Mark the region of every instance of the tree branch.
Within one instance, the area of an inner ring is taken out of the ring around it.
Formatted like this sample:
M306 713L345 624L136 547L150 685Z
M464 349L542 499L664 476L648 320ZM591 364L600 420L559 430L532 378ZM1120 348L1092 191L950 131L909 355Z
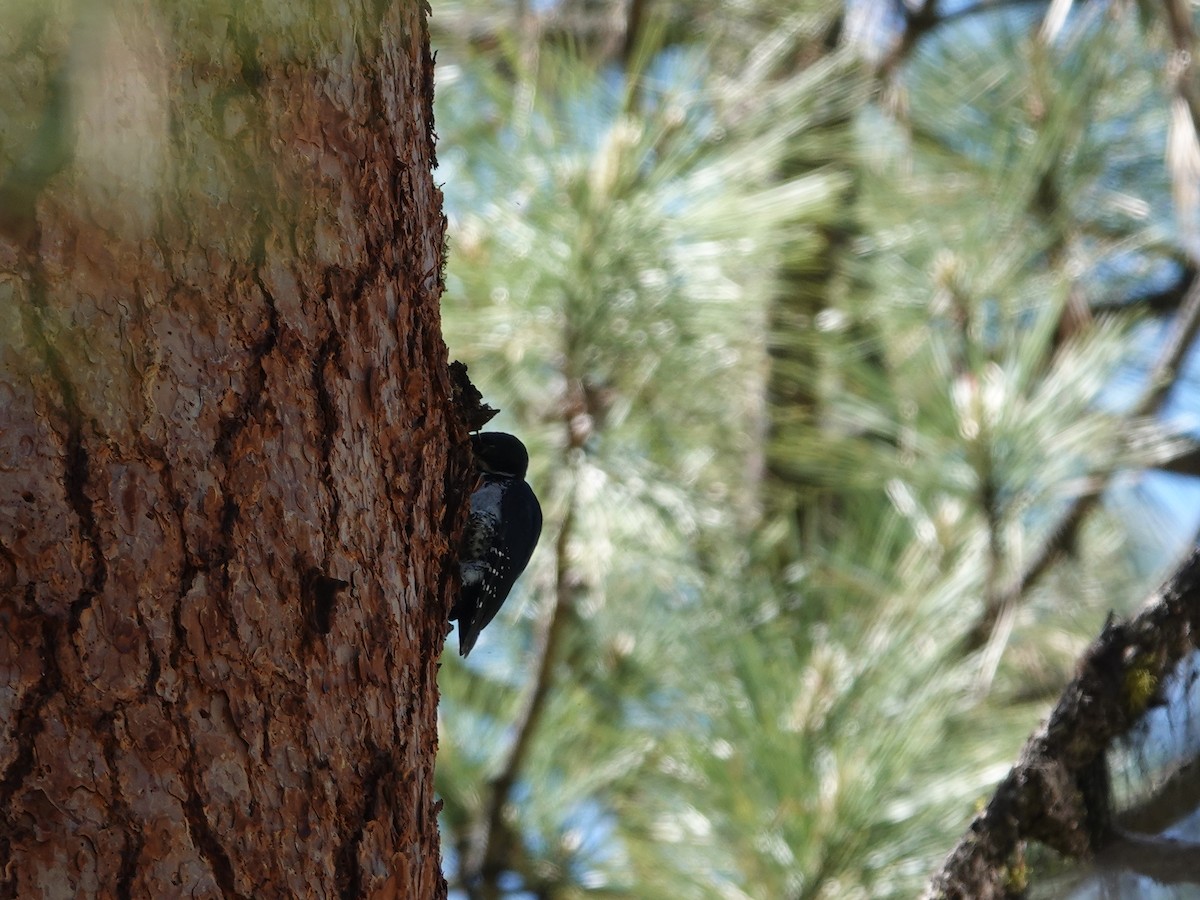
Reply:
M882 76L889 77L905 62L921 39L948 24L979 14L999 11L1008 8L1043 4L1045 0L983 0L974 4L939 13L936 0L928 0L915 10L904 5L904 27L877 69Z
M1075 545L1080 526L1099 500L1111 479L1111 474L1097 481L1088 492L1077 497L1061 519L1054 532L1044 541L1035 557L1009 588L995 602L988 605L968 640L968 647L974 647L986 642L997 622L1002 620L1004 610L1019 603L1062 555ZM1127 417L1129 421L1148 416L1160 408L1200 327L1200 280L1194 279L1189 286L1182 305L1141 396ZM1169 464L1156 467L1169 470Z
M556 578L552 606L537 635L534 651L535 668L534 676L513 726L515 733L503 766L489 784L488 799L480 816L466 865L467 880L487 886L503 870L513 868L510 849L513 842L503 815L513 788L524 764L532 738L539 724L553 685L553 667L569 611L573 606L577 580L570 564L569 553L574 527L576 508L577 466L568 463L568 487L564 517L555 542ZM568 460L573 459L588 437L590 429L579 429L580 410L584 404L582 388L576 383L569 399L564 417L568 441Z
M1104 764L1112 740L1129 732L1149 704L1130 686L1142 682L1155 685L1155 697L1161 697L1163 683L1184 656L1194 650L1200 637L1200 550L1196 550L1132 620L1119 623L1112 618L1081 658L1076 678L1067 686L1045 724L1027 741L1017 764L1000 783L986 809L975 818L967 832L932 879L923 897L989 900L1006 896L1010 865L1024 840L1037 840L1071 858L1088 858L1122 837L1112 829Z
M1113 841L1105 846L1100 868L1104 871L1113 872L1131 871L1152 879L1160 885L1200 884L1200 872L1197 868L1197 861L1200 857L1200 845L1190 841L1119 832Z
M1133 309L1142 309L1154 314L1175 313L1180 309L1197 279L1198 272L1196 264L1179 259L1180 268L1178 277L1166 286L1143 294L1136 294L1119 299L1108 300L1089 305L1093 316L1124 312Z
M1158 834L1200 807L1200 759L1193 759L1173 771L1150 795L1134 806L1121 812L1118 817L1120 826L1125 829L1143 834Z
M924 0L917 9L910 8L906 5L902 7L904 14L904 26L899 36L879 66L879 73L886 78L890 78L908 57L921 38L943 23L946 17L937 13L937 0Z
M1192 477L1200 477L1200 446L1154 467L1158 471L1184 475Z
M565 619L564 611L569 604L570 580L567 553L574 520L574 499L572 490L565 517L556 542L556 557L558 568L553 606L539 631L534 653L536 664L535 676L514 724L515 735L502 769L490 783L490 800L480 821L485 824L472 850L472 864L469 870L486 878L499 872L508 860L503 848L508 841L497 842L493 838L507 828L502 818L513 787L524 763L531 739L538 725L552 686L552 667Z
M1195 47L1195 36L1190 10L1186 3L1182 4L1176 0L1163 0L1168 26L1175 52L1175 58L1169 62L1169 73L1172 77L1172 88L1175 95L1185 104L1195 130L1200 131L1200 100L1194 87L1192 77L1194 70L1192 60Z

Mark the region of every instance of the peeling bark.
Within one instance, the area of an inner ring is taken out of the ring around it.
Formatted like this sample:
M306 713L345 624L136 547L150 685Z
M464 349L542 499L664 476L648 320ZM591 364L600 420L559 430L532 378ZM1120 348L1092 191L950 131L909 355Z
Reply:
M440 193L433 183L432 68L422 4L350 2L302 11L287 4L172 4L121 0L110 4L9 4L0 14L0 72L10 89L0 101L0 512L0 897L443 897L433 787L436 740L436 661L444 638L466 469L465 430L454 414L439 317L443 224Z

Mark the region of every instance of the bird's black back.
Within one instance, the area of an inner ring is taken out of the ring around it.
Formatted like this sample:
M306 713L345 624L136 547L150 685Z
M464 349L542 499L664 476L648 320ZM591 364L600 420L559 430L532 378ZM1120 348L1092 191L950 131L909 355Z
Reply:
M464 574L462 591L450 618L458 620L460 654L465 657L473 647L481 631L493 619L511 590L517 578L527 565L540 535L543 520L540 505L530 486L522 478L484 473L471 499L471 510L465 536L464 570L475 566L482 570L482 577L470 584Z

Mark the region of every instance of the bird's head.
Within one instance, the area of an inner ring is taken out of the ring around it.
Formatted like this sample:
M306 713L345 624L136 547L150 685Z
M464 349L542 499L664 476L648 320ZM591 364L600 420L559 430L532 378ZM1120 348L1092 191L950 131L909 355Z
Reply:
M529 458L528 453L523 443L513 435L500 432L484 432L472 436L472 446L477 466L481 471L492 474L510 477L524 478L528 468Z

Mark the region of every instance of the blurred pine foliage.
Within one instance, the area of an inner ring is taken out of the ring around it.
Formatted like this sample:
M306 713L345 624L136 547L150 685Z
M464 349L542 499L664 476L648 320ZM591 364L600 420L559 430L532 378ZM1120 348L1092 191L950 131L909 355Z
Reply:
M1157 377L1180 387L1164 401L1145 384L1194 270L1177 176L1162 160L1171 124L1161 22L1122 5L1082 4L1057 27L1040 4L907 23L909 42L882 5L742 2L516 5L496 1L436 7L439 154L449 220L445 339L502 416L493 424L525 439L548 523L529 573L465 666L446 653L438 773L446 870L453 896L698 898L911 897L1003 771L1109 610L1135 601L1191 539L1176 506L1158 504L1142 473L1188 452L1187 365L1159 365Z

